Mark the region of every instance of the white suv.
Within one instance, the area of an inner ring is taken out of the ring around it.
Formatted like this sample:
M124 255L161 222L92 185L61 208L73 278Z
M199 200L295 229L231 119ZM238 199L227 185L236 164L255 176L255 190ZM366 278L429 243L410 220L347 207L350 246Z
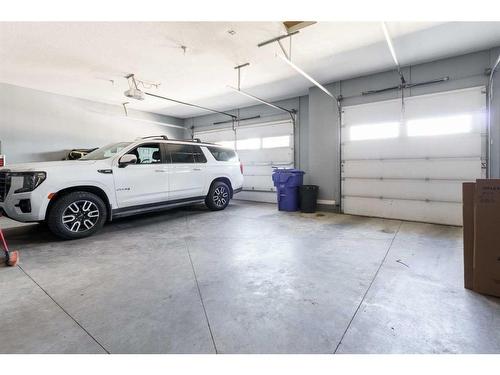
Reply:
M100 229L106 222L115 218L203 202L212 210L225 209L233 195L242 190L243 180L242 166L235 151L220 146L198 141L170 140L165 136L152 136L129 142L124 142L107 145L92 152L78 160L27 163L0 168L0 212L11 219L23 222L35 222L46 221L52 232L65 239L75 239L91 235Z

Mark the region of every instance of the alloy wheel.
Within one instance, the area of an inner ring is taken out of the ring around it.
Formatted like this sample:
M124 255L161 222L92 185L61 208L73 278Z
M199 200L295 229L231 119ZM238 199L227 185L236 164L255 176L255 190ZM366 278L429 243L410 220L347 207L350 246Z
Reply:
M68 205L64 211L62 217L62 223L70 232L83 232L91 229L95 226L99 219L99 210L96 204L88 200L79 200Z
M220 208L225 206L228 201L229 194L226 188L222 186L220 186L215 189L213 196L213 201L216 206Z

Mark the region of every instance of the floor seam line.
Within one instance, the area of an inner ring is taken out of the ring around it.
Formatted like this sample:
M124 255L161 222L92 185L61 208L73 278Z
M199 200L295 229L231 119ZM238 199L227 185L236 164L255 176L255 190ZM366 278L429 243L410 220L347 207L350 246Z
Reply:
M218 354L218 350L216 345L211 326L209 320L205 305L203 299L201 291L194 266L191 256L188 243L186 239L185 238L185 242L186 248L190 262L198 292L200 300L204 313L206 321L208 327L212 342L215 352L215 354Z
M77 321L74 317L55 300L38 282L19 265L18 266L20 270L36 285L59 307L63 312L81 328L92 340L96 343L108 354L110 354L110 353L94 336Z
M386 259L399 232L403 222L401 221L396 232L395 233L381 262L374 275L371 281L355 311L349 322L340 339L337 345L333 354L336 354L346 334L350 328L357 314L367 295L379 273Z

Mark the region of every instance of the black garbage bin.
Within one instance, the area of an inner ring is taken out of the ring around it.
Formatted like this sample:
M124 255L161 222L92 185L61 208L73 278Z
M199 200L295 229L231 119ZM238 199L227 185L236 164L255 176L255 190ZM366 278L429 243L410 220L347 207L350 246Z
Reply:
M312 213L316 212L317 200L318 193L319 187L316 185L303 185L299 187L300 191L300 208L302 212L307 213Z

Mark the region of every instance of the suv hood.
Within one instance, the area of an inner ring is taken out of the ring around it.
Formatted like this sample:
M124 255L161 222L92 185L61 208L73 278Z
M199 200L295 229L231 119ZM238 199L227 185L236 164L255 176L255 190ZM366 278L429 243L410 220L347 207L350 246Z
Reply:
M4 170L8 170L14 172L44 171L66 168L76 168L84 166L88 166L96 163L99 161L91 160L66 160L62 161L36 162L7 165L0 169L0 171Z

